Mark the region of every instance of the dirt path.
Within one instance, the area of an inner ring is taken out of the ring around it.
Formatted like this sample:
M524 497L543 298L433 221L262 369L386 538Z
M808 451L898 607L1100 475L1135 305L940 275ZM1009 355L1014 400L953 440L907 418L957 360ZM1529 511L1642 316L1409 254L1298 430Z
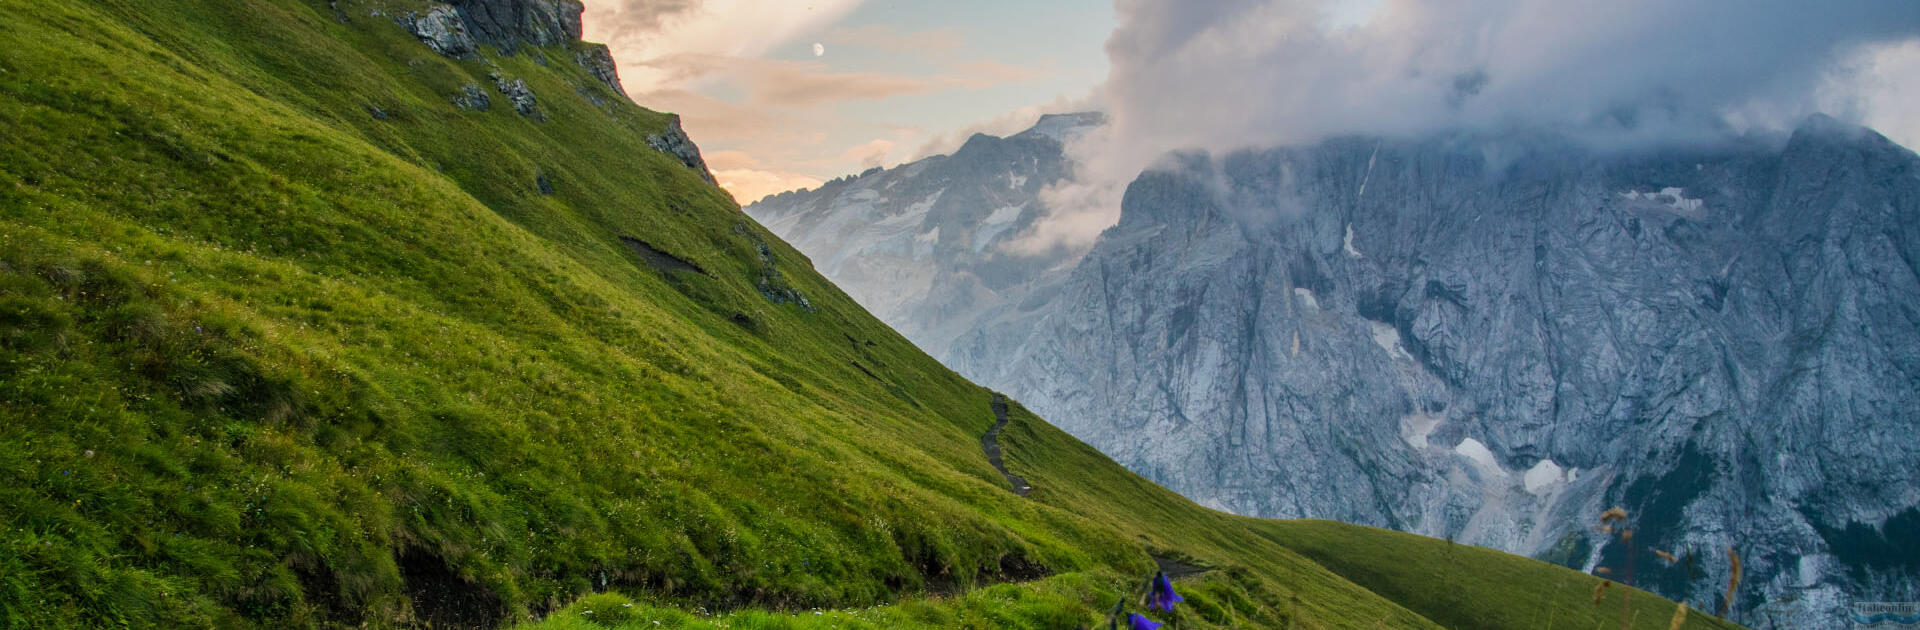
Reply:
M1212 567L1197 565L1176 557L1155 553L1150 555L1160 571L1164 573L1171 579L1179 579L1201 574L1212 571Z
M1023 497L1028 496L1032 488L1024 479L1009 472L1004 464L998 437L1008 422L1008 402L1003 394L995 394L992 403L992 408L996 418L996 422L981 439L981 446L991 464L1005 477L1016 494Z

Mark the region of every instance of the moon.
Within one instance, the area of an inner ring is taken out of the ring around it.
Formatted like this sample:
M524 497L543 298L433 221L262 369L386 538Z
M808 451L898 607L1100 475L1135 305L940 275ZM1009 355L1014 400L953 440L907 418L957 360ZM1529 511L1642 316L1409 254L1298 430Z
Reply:
M812 52L817 57L824 56L825 52L825 48L823 44L817 42L812 45Z

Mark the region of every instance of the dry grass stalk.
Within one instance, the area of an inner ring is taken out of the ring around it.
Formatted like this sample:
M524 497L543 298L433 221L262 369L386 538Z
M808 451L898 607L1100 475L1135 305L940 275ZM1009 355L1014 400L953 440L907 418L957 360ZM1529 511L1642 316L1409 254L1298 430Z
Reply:
M1654 554L1669 564L1675 564L1679 559L1673 554L1663 550L1654 549Z
M1669 630L1679 630L1685 622L1688 609L1685 603L1679 603L1676 607L1675 612L1669 624Z
M1728 552L1731 571L1727 591L1718 616L1724 619L1729 614L1736 590L1741 578L1742 570L1739 557L1733 547L1729 546Z
M1603 580L1600 584L1596 586L1593 592L1592 598L1595 605L1600 605L1603 601L1606 593L1613 583L1607 580Z
M1632 591L1630 587L1622 590L1623 600L1623 609L1621 619L1621 630L1627 630L1630 628L1632 621L1638 615L1631 608Z

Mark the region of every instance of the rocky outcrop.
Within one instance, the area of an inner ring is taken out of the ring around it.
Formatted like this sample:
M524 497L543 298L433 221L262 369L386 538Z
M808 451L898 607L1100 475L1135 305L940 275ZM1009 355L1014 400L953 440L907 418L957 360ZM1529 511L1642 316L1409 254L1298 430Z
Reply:
M576 0L456 0L451 4L434 5L425 15L413 14L395 19L431 49L448 57L464 57L478 53L481 45L493 46L511 56L522 45L538 47L566 46L572 49L576 63L623 99L627 97L609 49L605 45L581 43L583 4ZM660 132L647 136L650 147L672 156L696 172L710 184L718 185L696 146L684 131L676 114ZM496 69L488 74L496 89L520 115L536 121L547 120L538 105L538 97L523 78L509 78ZM467 84L449 100L456 108L484 112L491 107L491 97L476 84ZM569 81L581 97L598 106L606 105L605 93L593 86Z
M539 121L545 121L545 116L538 109L537 97L528 86L523 78L509 78L497 71L489 73L489 78L495 82L496 87L520 115Z
M565 46L579 41L582 33L581 17L585 6L576 0L456 0L451 4L433 5L424 15L410 14L397 20L436 52L452 57L464 57L477 53L480 45L495 46L502 54L513 55L523 46L546 47Z
M463 86L460 92L451 99L452 104L461 109L476 111L487 111L491 105L491 98L481 86L475 83L470 83Z
M615 63L608 48L604 45L596 44L588 44L582 46L575 56L576 63L587 70L591 75L613 90L622 97L629 97L620 81Z
M809 190L781 193L747 206L746 212L807 253L819 269L866 307L929 353L939 356L956 336L992 321L1023 318L1027 313L1019 306L1032 295L1044 294L1064 276L1055 270L1071 260L1065 251L1026 252L1012 245L1041 215L1040 192L1070 174L1062 142L1105 121L1099 113L1044 115L1032 129L1006 138L977 134L951 155L932 157L890 169L877 168Z
M1031 300L1028 317L977 327L944 354L951 367L1021 402L1142 474L1210 506L1263 516L1330 518L1402 529L1616 572L1635 571L1636 584L1711 610L1726 586L1728 548L1738 549L1747 571L1735 618L1752 620L1790 600L1802 627L1834 627L1846 602L1910 598L1920 579L1920 562L1897 541L1920 526L1920 303L1920 157L1870 132L1817 118L1786 139L1634 153L1596 153L1547 136L1439 137L1414 142L1351 138L1301 148L1188 157L1132 183L1121 217L1050 298ZM1632 551L1591 528L1602 509L1624 506L1637 533Z
M674 157L686 166L698 172L709 183L718 185L700 154L699 149L684 132L678 115L671 115L668 123L663 131L647 136L647 143L656 150Z
M623 97L627 97L609 49L605 45L581 43L583 4L576 0L457 0L452 4L434 5L425 15L411 14L397 20L431 49L446 56L460 58L478 53L481 45L495 46L502 54L513 55L523 46L544 47L574 46L574 60L592 76Z
M584 3L577 0L452 0L452 6L457 9L475 40L482 44L496 46L505 54L513 54L521 44L540 47L564 45L581 40Z
M815 308L809 299L800 291L792 286L778 266L778 261L769 245L754 235L752 239L761 259L761 269L755 284L757 289L766 299L775 304L795 304L809 312L816 312Z
M451 57L463 57L477 52L477 44L468 31L467 23L454 7L446 5L433 6L424 16L410 16L401 20L402 24L408 27L414 35L435 52Z

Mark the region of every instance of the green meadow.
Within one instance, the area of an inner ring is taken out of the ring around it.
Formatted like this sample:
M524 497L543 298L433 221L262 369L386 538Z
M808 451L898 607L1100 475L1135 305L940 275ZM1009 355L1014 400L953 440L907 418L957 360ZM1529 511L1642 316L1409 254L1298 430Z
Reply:
M1093 628L1167 558L1198 570L1179 580L1178 628L1609 628L1621 625L1620 586L1594 605L1596 578L1525 558L1392 532L1329 523L1260 521L1207 510L1140 478L1017 406L1002 438L1009 467L1036 488L1019 498L980 452L993 394L938 365L814 272L808 260L741 213L731 197L646 141L670 120L616 96L558 47L451 60L428 49L391 19L425 3L370 0L0 0L0 330L0 628L291 627ZM486 112L450 103L467 83L492 91L491 71L528 82L545 121L521 116L499 96ZM1635 592L1631 628L1667 628L1674 604ZM1725 625L1694 613L1689 628Z

